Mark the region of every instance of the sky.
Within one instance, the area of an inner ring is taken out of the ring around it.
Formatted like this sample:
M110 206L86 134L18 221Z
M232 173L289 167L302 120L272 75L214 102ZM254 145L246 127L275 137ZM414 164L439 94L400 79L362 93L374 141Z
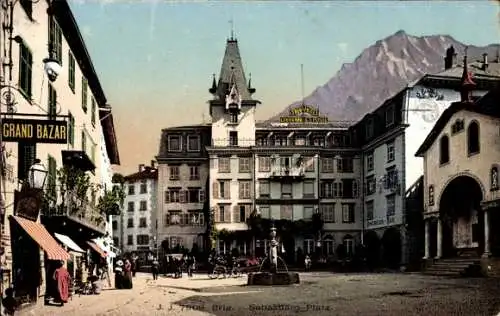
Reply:
M196 124L208 119L208 101L211 97L208 91L211 85L213 73L219 73L226 42L233 29L239 45L246 74L252 74L252 85L258 90L253 96L262 102L257 111L257 119L265 119L283 110L287 105L302 98L300 64L304 65L304 88L306 96L333 77L344 63L352 62L367 47L401 29L412 35L447 34L466 44L483 45L500 42L500 6L493 1L355 1L183 1L69 0L109 103L113 109L121 162L115 171L127 174L136 172L138 164L150 162L158 153L161 129L186 124Z

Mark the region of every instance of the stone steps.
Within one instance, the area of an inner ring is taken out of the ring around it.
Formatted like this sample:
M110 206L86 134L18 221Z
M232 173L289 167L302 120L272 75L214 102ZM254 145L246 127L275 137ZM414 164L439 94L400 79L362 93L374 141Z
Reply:
M424 273L429 275L444 276L454 276L458 277L464 275L468 272L474 267L479 266L480 261L476 258L452 258L450 259L444 259L437 261L427 268Z

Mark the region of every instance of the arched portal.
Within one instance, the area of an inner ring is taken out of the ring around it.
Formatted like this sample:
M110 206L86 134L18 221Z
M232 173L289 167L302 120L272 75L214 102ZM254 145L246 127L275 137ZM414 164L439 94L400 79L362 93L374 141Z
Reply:
M401 261L401 245L402 247L401 239L401 235L399 230L395 228L388 228L384 233L382 238L383 258L383 262L386 267L394 269L398 269Z
M367 262L368 268L375 268L379 265L380 249L381 243L379 237L375 231L369 231L364 234L365 255Z
M466 175L461 175L450 181L444 189L441 195L439 205L439 214L441 219L442 229L442 256L447 257L452 256L473 250L480 254L484 249L484 214L481 210L480 204L483 198L483 192L481 184L477 180L470 176Z

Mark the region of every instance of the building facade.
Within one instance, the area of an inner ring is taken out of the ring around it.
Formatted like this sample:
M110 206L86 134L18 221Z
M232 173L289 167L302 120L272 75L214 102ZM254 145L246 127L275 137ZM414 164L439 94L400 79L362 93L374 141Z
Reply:
M15 215L14 193L26 182L29 168L38 157L48 171L44 196L47 202L41 210L41 220L48 231L48 238L55 233L70 235L82 245L86 241L106 234L106 217L96 209L96 201L104 192L105 185L111 178L108 171L111 164L120 164L112 113L73 15L66 1L7 1L0 9L2 24L8 26L1 36L1 109L2 119L37 119L49 122L65 120L67 125L63 132L67 134L67 144L36 143L32 141L4 142L2 149L2 171L6 180L2 185L2 205L6 205L2 213L2 245L4 252L1 258L2 268L8 271L24 271L38 268L29 265L28 252L14 251L21 235L26 234L24 225L39 225L38 222L20 224ZM70 165L85 174L94 190L88 190L85 195L69 202L69 190L62 194L59 169ZM60 71L48 73L41 61L47 57L55 58L62 67ZM30 289L15 289L21 300L32 300L35 296L32 285ZM16 280L20 276L10 273L4 273L2 278L5 284ZM50 273L42 253L37 261L41 266L39 270ZM85 217L75 210L68 211L70 205L79 205L78 209L86 209ZM34 243L40 243L39 236L30 236ZM44 295L43 287L35 291L37 295ZM30 249L39 249L33 246L25 246ZM11 234L11 229L16 231L15 235ZM67 208L57 208L64 204ZM40 275L45 281L45 273Z
M154 250L155 244L154 234L156 223L157 194L158 171L153 160L151 166L139 165L138 172L132 174L124 177L125 181L123 185L126 195L124 201L124 208L119 217L115 216L112 223L113 229L113 239L115 244L118 245L123 252L131 252L146 253Z

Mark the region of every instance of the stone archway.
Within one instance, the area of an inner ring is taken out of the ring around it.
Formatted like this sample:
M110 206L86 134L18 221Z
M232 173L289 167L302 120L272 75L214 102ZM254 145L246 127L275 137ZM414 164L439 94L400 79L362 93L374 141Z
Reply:
M439 215L442 227L441 256L446 257L460 255L464 253L473 253L481 254L484 249L484 213L482 212L480 204L483 199L484 193L484 188L479 180L475 177L468 174L462 174L449 181L442 191L439 202Z
M382 257L384 265L389 268L395 269L399 268L401 261L401 248L402 244L400 231L396 228L388 228L384 233L382 239Z
M379 237L375 231L369 231L364 234L364 238L365 254L368 267L371 269L378 267L379 263L380 254L381 242Z

